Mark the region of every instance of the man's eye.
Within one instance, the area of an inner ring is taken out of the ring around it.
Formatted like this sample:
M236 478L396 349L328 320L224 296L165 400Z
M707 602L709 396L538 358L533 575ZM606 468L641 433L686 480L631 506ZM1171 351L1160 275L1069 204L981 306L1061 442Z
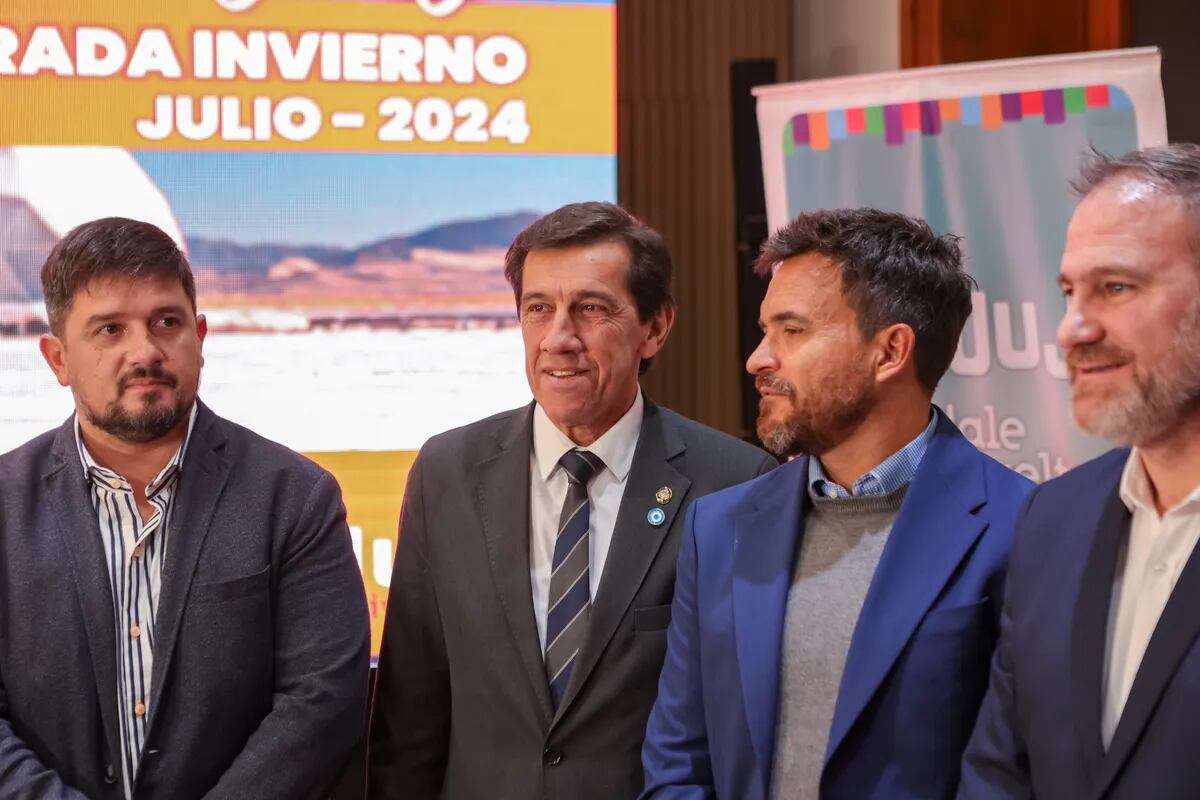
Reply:
M526 313L542 313L546 311L547 306L543 303L530 303L526 308Z
M180 322L179 318L173 316L170 316L159 319L157 324L163 327L169 328L178 326Z
M1110 294L1120 294L1127 293L1132 288L1129 284L1120 282L1110 282L1105 285L1106 292Z
M98 334L107 336L110 335L114 335L119 332L120 329L118 325L114 324L107 324L99 327L97 330Z

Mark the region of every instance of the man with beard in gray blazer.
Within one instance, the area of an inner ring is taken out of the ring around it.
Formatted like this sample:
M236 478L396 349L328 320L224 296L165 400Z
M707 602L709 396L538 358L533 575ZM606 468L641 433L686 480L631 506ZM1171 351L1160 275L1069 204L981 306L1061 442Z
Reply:
M666 341L674 320L670 257L659 234L608 202L568 205L530 224L511 245L504 268L517 300L533 403L434 437L421 450L406 487L371 725L368 788L370 798L605 800L636 797L643 785L640 750L665 653L679 539L686 508L696 497L752 478L776 465L765 452L654 405L640 390L638 377Z
M112 217L79 226L54 247L41 273L51 333L41 339L41 351L58 381L73 392L76 411L65 423L0 458L0 800L131 800L135 798L326 798L360 735L366 711L370 621L337 483L316 464L214 414L197 399L206 323L196 312L194 281L186 259L168 235L146 223Z

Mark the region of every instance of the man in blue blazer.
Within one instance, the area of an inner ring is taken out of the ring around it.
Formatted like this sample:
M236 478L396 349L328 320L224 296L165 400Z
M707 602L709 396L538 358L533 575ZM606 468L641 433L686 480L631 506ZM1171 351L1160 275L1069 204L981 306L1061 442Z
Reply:
M916 219L868 209L805 213L771 236L758 263L759 274L773 276L761 310L764 339L747 363L762 395L757 431L776 455L802 455L767 475L698 500L688 514L680 555L667 656L643 751L648 798L725 798L737 800L780 798L936 798L952 796L958 783L961 755L986 687L988 663L995 641L1013 518L1032 483L977 451L931 402L932 391L949 366L970 308L971 279L962 272L959 246Z
M1084 195L1070 223L1058 280L1068 303L1057 334L1067 359L1074 419L1083 429L1125 445L1036 489L1017 525L1000 637L987 696L963 763L962 798L1069 798L1073 800L1168 800L1198 797L1195 758L1200 719L1200 557L1195 552L1200 529L1200 280L1196 248L1200 194L1200 146L1179 144L1108 158L1098 155L1086 162L1078 187Z

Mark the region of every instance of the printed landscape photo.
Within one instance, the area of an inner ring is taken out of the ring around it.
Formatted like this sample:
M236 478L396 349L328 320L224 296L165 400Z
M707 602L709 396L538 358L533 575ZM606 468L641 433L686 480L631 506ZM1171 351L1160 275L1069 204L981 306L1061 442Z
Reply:
M565 203L588 199L615 199L615 158L584 156L453 156L243 153L134 153L112 148L0 148L0 406L0 453L59 422L71 412L70 394L56 383L37 352L37 337L48 330L40 290L40 268L54 243L75 225L102 216L129 216L153 222L174 238L187 253L197 281L198 306L209 322L202 398L226 415L300 451L415 450L432 434L529 400L513 295L503 276L504 255L514 236L538 216Z

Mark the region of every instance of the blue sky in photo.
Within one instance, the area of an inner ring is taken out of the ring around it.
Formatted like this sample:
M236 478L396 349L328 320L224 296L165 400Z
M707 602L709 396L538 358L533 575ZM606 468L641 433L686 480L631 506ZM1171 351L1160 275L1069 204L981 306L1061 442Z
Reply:
M167 198L185 235L247 244L270 242L356 246L393 236L410 234L438 224L522 211L545 212L577 200L616 200L616 160L613 156L358 154L295 153L165 152L139 151L133 155Z

